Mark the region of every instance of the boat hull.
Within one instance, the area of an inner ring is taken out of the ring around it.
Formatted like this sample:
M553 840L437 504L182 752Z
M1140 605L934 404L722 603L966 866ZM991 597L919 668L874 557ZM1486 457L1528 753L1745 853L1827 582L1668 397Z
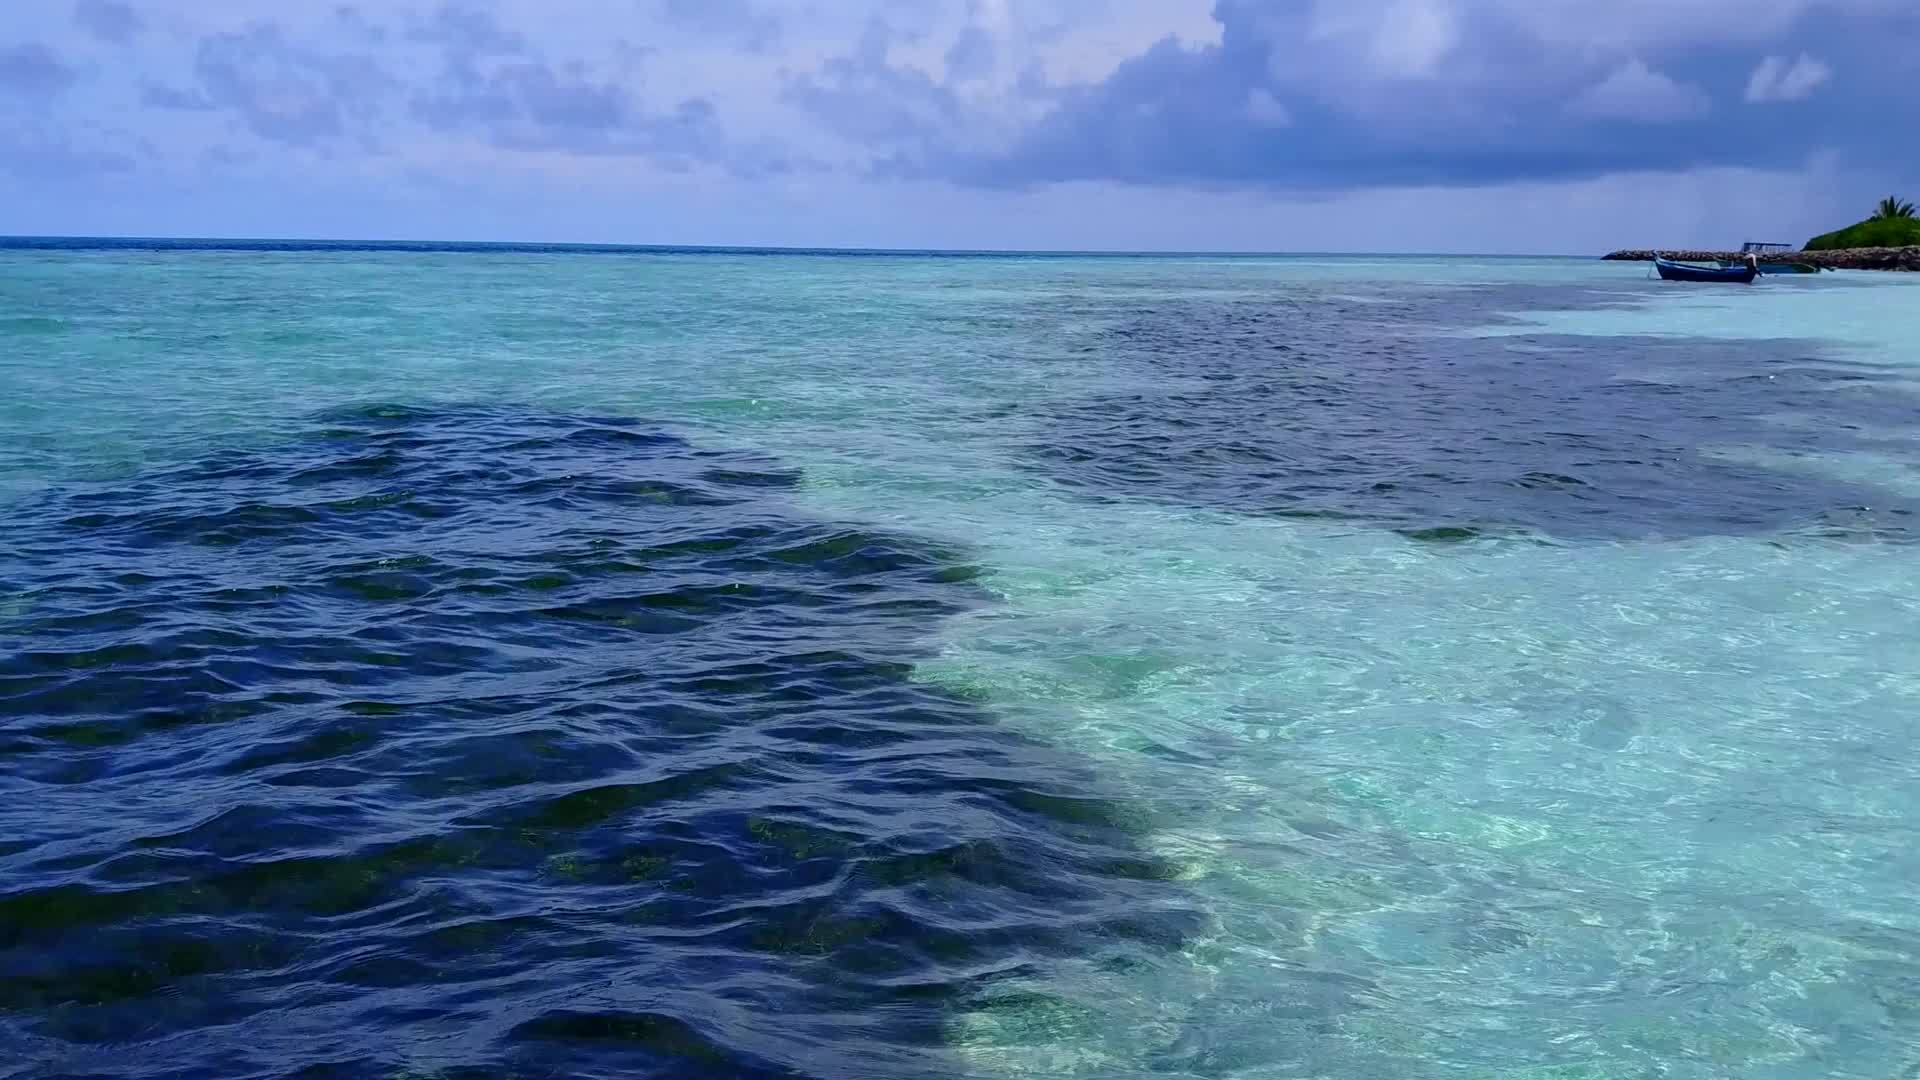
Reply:
M1757 275L1757 271L1751 267L1726 268L1677 263L1657 259L1655 266L1661 279L1680 282L1751 284Z

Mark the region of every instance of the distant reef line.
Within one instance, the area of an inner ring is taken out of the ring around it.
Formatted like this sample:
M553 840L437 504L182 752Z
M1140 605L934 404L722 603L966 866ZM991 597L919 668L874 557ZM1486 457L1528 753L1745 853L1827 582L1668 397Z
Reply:
M1876 270L1920 272L1920 246L1907 246L1794 252L1768 252L1759 256L1761 263L1803 263L1831 270ZM1743 261L1746 255L1738 251L1654 250L1627 249L1604 255L1604 260L1650 262L1657 257L1686 262Z

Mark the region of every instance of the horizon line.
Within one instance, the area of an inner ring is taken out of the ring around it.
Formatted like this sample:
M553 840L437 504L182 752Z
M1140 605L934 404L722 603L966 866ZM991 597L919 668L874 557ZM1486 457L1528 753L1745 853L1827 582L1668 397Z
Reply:
M522 249L530 252L791 255L1023 257L1259 257L1567 259L1598 259L1597 255L1365 250L1341 251L1284 251L1278 250L973 248L623 243L619 242L398 239L287 236L269 237L163 235L123 236L94 234L0 234L0 250L166 250L273 250L275 245L290 253L313 248L340 250L415 250L423 253Z

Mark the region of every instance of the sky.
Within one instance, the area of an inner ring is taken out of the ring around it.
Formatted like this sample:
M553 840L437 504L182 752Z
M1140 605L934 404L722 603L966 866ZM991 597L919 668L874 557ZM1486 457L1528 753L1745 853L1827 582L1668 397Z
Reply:
M1919 0L285 0L0 0L0 234L242 236L921 248L1589 253L1630 246L1736 246L1745 239L1795 241L1857 220L1889 192L1920 198L1920 94L1911 89L1912 56L1920 49Z

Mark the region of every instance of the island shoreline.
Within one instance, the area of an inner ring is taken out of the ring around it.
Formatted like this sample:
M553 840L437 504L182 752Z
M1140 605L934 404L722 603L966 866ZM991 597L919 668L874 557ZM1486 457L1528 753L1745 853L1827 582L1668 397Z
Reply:
M1920 246L1885 248L1859 248L1815 251L1769 252L1760 255L1759 261L1764 264L1798 263L1816 266L1824 270L1872 270L1920 272ZM1604 261L1652 262L1657 258L1688 262L1744 261L1746 253L1731 251L1623 249L1603 256Z

